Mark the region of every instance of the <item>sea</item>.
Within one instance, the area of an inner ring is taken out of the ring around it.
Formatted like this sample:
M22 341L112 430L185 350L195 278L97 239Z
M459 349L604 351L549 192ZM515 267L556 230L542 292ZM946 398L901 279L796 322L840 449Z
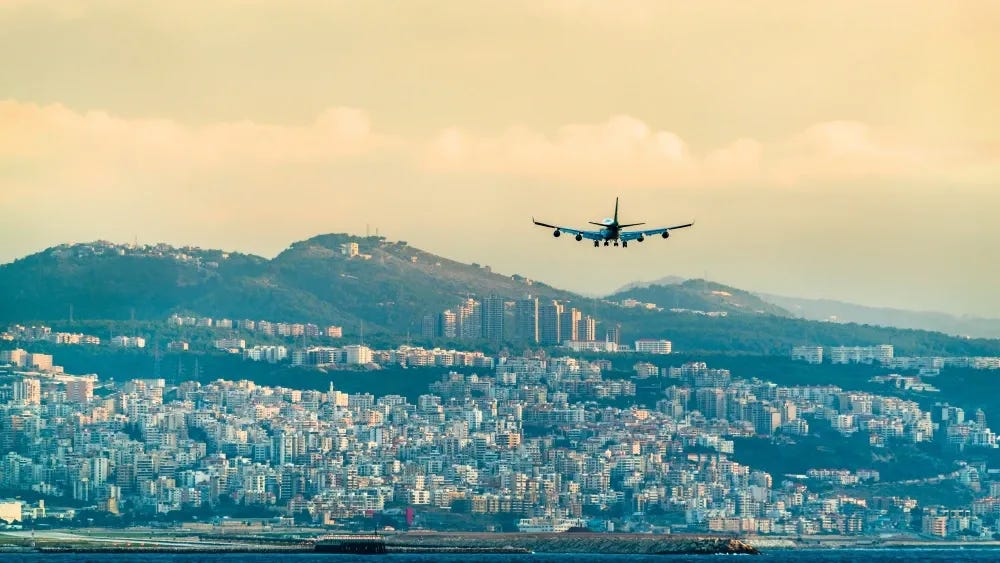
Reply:
M145 563L274 563L277 559L284 563L371 563L376 561L390 563L554 563L558 562L643 563L706 562L735 559L761 562L828 563L929 562L952 563L1000 561L1000 548L947 548L857 549L779 549L769 550L760 555L613 555L591 554L491 554L485 555L425 554L356 555L299 553L293 554L257 554L235 553L230 554L96 553L0 553L2 563L111 563L139 561Z

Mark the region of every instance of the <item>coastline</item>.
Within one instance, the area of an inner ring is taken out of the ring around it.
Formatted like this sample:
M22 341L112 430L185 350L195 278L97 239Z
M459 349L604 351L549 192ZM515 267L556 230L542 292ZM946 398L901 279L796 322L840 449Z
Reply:
M32 533L0 534L0 552L83 553L263 553L283 554L304 553L507 553L511 554L536 553L676 554L758 554L758 550L751 544L737 538L713 536L592 533L485 533L414 532L381 534L346 534L319 536L308 538L287 534L270 537L235 537L228 538L144 533L107 530L102 532L72 531L67 530Z
M760 550L864 550L921 549L1000 549L1000 540L969 540L961 541L895 537L891 538L869 537L825 537L821 536L804 538L786 538L749 536L745 539Z
M750 544L737 538L704 535L703 536L599 533L586 532L554 533L459 533L412 532L402 534L386 535L383 540L387 549L461 549L470 548L545 553L659 554L759 554L758 550Z
M847 550L881 551L904 550L1000 549L1000 540L954 541L901 537L852 537L838 536L793 538L751 536L739 538L726 536L593 533L537 533L404 532L380 534L347 534L303 536L292 531L265 536L225 536L143 530L104 530L68 530L0 532L0 553L155 553L200 554L259 553L276 554L344 553L455 554L593 553L610 554L757 554L762 552L812 550L828 551ZM366 542L369 546L358 551L358 546Z

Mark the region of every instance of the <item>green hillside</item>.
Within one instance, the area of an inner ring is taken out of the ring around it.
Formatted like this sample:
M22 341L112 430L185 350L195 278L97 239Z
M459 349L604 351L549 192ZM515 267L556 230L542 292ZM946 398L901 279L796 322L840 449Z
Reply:
M216 250L161 245L134 248L102 242L54 247L0 267L0 323L40 321L63 327L72 306L74 319L121 321L130 319L160 321L173 313L342 325L352 332L364 321L366 329L390 339L419 332L421 316L455 307L463 298L495 294L511 299L532 295L542 300L559 299L598 319L598 337L602 339L606 328L621 324L622 343L645 337L670 339L678 351L786 356L798 344L847 345L895 344L898 355L1000 355L1000 340L958 338L927 331L810 321L791 317L787 311L740 289L700 280L624 290L604 300L590 299L516 276L499 275L479 265L458 263L385 238L329 234L297 242L273 259ZM620 306L625 298L655 304L660 310ZM347 256L341 245L357 243L358 256ZM723 311L726 316L709 316L705 313ZM526 343L510 342L514 349Z
M606 298L611 301L621 301L627 299L633 299L646 303L652 303L663 309L685 309L708 312L712 311L732 313L766 314L790 317L791 313L779 306L764 300L755 294L725 285L700 279L692 279L673 284L656 284L620 290Z
M401 242L388 242L381 238L331 234L297 242L272 260L216 250L178 249L163 245L133 249L102 243L58 246L0 267L0 322L67 319L71 305L77 319L162 319L177 311L218 317L268 319L356 326L362 320L376 328L405 333L425 313L452 307L463 298L494 293L511 299L531 295L549 299L576 300L578 296L519 278L495 274L482 267L458 263L415 249ZM357 242L360 255L350 258L341 252L342 243Z

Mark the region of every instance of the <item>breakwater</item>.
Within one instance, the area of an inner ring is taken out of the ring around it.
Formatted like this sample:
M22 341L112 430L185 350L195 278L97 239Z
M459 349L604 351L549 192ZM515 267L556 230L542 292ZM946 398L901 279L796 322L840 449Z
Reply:
M636 534L586 533L459 533L411 532L378 536L343 536L327 538L316 543L316 550L326 552L353 553L582 553L624 554L758 554L758 550L740 539L709 536L688 536Z

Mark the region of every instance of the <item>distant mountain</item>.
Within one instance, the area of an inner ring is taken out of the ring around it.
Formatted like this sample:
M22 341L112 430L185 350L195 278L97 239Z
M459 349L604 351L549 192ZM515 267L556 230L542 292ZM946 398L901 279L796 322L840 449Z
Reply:
M637 286L620 290L616 293L606 297L607 300L619 302L628 299L654 304L662 309L684 309L711 312L762 314L781 316L793 316L788 311L749 292L721 284L700 279L684 280L674 283Z
M329 234L297 242L273 259L218 250L161 245L136 247L104 242L58 246L0 266L0 323L42 321L57 325L72 314L76 320L161 320L176 312L238 319L243 318L338 324L355 330L362 321L368 330L394 335L419 332L421 316L454 307L465 298L496 294L511 300L532 294L542 301L557 299L599 319L598 338L604 337L604 329L620 325L623 344L642 337L669 339L677 351L785 355L797 344L846 345L895 344L900 355L1000 355L1000 340L979 340L952 337L932 332L804 320L750 292L703 280L688 280L673 284L631 288L603 299L591 299L515 275L500 275L481 265L460 263L385 238ZM621 306L626 299L655 304L654 308ZM702 313L725 312L725 316Z
M678 276L667 276L655 280L646 282L638 281L628 283L613 292L613 294L623 293L624 292L632 289L643 288L655 285L674 285L682 283L688 279Z
M793 297L762 292L749 292L763 302L781 309L777 314L810 320L841 323L855 323L865 325L934 331L961 337L986 338L1000 338L1000 319L959 316L939 312L919 311L868 306L828 299L813 299ZM623 286L607 299L627 294L633 290L667 285L669 290L655 290L663 295L656 304L666 303L678 293L684 294L683 290L670 291L669 287L683 285L687 279L677 276L669 276L648 282L632 282ZM762 311L770 309L760 307Z
M389 242L380 237L357 237L332 233L297 242L272 260L250 255L164 245L135 248L103 242L58 246L0 267L0 294L5 296L0 312L0 322L67 319L71 305L76 318L105 319L162 319L177 311L224 317L334 323L355 326L361 321L399 333L406 331L426 313L453 307L463 298L494 293L511 299L531 294L543 298L573 301L583 298L518 276L495 275L487 267L459 263L410 247L404 242ZM356 243L357 256L348 256L341 246Z
M760 298L788 310L794 316L810 320L867 324L878 326L930 330L960 336L986 338L1000 338L1000 319L995 319L958 316L937 312L915 311L867 306L826 299L812 299L789 297L763 293L756 293Z

